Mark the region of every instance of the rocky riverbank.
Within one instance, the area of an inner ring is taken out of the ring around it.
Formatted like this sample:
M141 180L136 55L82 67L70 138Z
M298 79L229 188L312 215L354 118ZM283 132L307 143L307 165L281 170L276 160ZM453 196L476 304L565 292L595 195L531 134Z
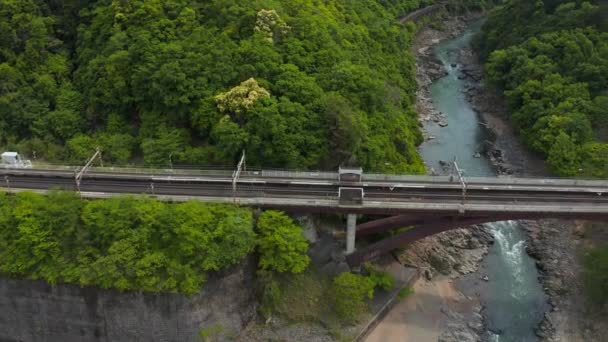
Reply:
M435 287L442 288L448 285L451 293L445 301L434 307L428 307L421 311L435 311L438 318L438 329L437 333L438 341L445 342L458 342L479 341L485 329L482 314L482 305L478 298L462 294L454 284L456 278L468 274L473 274L477 271L482 260L488 252L488 247L495 242L493 238L482 226L475 226L465 229L459 229L442 233L419 241L409 246L407 250L394 254L403 265L414 265L421 270L423 277L417 287L422 289L422 294L415 292L414 296L423 295ZM422 314L416 310L424 307L420 306L407 313L414 316ZM437 294L442 296L442 290Z
M475 157L488 159L494 167L498 175L541 175L545 173L542 160L528 152L517 138L514 131L508 121L507 107L498 91L483 81L483 67L472 47L468 46L457 52L457 64L451 66L459 71L458 78L465 82L464 95L479 117L479 122L484 126L486 139L478 146ZM432 47L446 39L453 39L465 30L474 21L478 20L482 15L473 15L465 18L454 18L444 23L445 29L441 31L430 28L426 28L421 31L414 46L414 52L417 57L417 79L419 86L417 97L417 109L420 114L419 122L423 123L433 121L443 128L446 117L435 109L431 99L430 86L434 81L446 75L443 65L434 56ZM459 286L472 287L465 291L471 300L479 303L479 295L483 291L481 282L489 280L481 274L474 273L468 275L458 282ZM479 327L466 332L477 334L471 335L472 340L483 340L485 326L474 321L472 326ZM454 251L446 250L452 259L461 259L458 255L451 256ZM446 172L448 163L439 163L445 169L438 172ZM475 263L473 268L477 269L482 258ZM486 232L490 239L480 241L491 243L491 235ZM426 139L431 140L437 138L425 134ZM542 327L549 326L546 319ZM437 170L429 170L433 175ZM415 255L421 251L414 251ZM442 239L438 235L437 240Z
M486 83L483 77L483 67L472 47L468 46L457 52L458 65L451 65L459 69L459 78L466 82L465 95L479 117L480 124L485 127L486 139L478 145L475 156L479 158L486 158L494 165L497 175L542 175L546 173L542 159L526 149L517 137L514 130L509 122L509 116L506 103L497 89ZM483 13L479 13L461 17L453 18L443 23L445 29L439 30L428 27L421 30L414 45L413 50L417 58L417 80L418 86L416 106L419 116L419 123L433 122L442 127L447 126L445 115L435 109L431 99L430 86L433 82L447 74L442 63L435 58L432 47L445 40L455 38L474 22L481 19ZM424 132L425 140L432 140L437 138ZM429 170L430 173L440 173L446 170ZM447 168L447 160L443 165Z
M483 76L483 66L478 56L470 45L459 51L458 60L461 67L459 78L466 82L465 95L473 110L478 114L480 123L484 126L487 138L479 147L477 152L491 161L498 175L537 176L542 176L547 174L543 159L526 148L518 137L510 122L510 116L506 102L500 91L486 81Z
M522 226L528 237L527 251L536 261L540 274L540 278L552 309L545 314L545 318L537 330L537 334L542 341L608 341L608 321L600 318L604 311L590 308L585 301L583 286L580 272L582 268L578 259L589 239L582 222L572 222L556 220L522 222ZM472 48L468 47L458 52L458 67L460 72L459 79L466 81L465 96L479 116L480 121L487 129L487 139L479 147L476 156L489 158L499 175L536 176L544 176L548 174L541 157L532 153L521 143L509 121L509 113L504 99L498 90L485 82L483 75L483 67ZM430 84L446 74L442 64L435 60L431 47L445 39L455 37L478 16L467 18L456 18L445 23L445 31L439 31L428 28L421 31L415 46L415 52L418 58L417 78L419 85L417 106L421 122L431 121L441 125L445 118L442 114L434 109L430 95ZM479 275L472 275L468 279L479 279ZM426 140L436 138L426 135Z
M537 334L542 341L608 341L608 321L598 318L599 312L590 309L585 300L579 257L584 250L585 240L584 222L577 222L556 220L522 221L522 226L528 237L526 252L535 259L541 276L540 280L549 299L552 309L545 314L545 318L537 330ZM511 174L519 176L545 176L549 174L541 157L529 151L517 137L513 128L509 121L509 113L504 99L497 89L485 82L483 75L483 67L473 49L469 47L460 51L459 62L462 66L460 78L468 82L465 94L489 132L490 139L483 143L479 153L488 157L496 168L497 174Z
M584 222L569 222L557 220L545 220L534 222L525 222L524 228L527 232L529 237L527 252L537 260L537 266L540 272L545 291L550 297L549 303L552 307L551 311L546 313L545 319L537 331L542 342L575 341L608 341L608 321L605 317L608 313L608 307L600 308L588 301L584 294L580 261L580 257L588 247L599 241L608 241L607 227L596 227Z
M406 326L399 333L400 339L409 336L410 340L467 341L479 341L485 329L482 314L482 306L478 298L464 295L454 287L454 280L462 275L475 273L493 241L492 236L481 226L445 232L419 241L411 245L404 251L394 252L395 257L404 265L410 265L418 268L423 276L415 287L416 291L406 303L393 309L400 317L407 316L407 322L402 322ZM417 59L417 78L418 86L416 106L421 126L425 122L433 122L442 127L448 126L446 117L434 108L431 98L430 85L436 80L446 75L443 65L435 59L432 49L436 44L459 35L475 20L482 15L472 15L452 19L444 22L445 30L438 30L428 27L422 29L418 34L413 46L413 52ZM390 334L394 330L394 326L382 327L382 321L377 329ZM424 332L416 327L416 322L430 321L425 327ZM376 331L370 335L370 341L379 340L377 336L385 336ZM425 139L431 140L435 138L425 132ZM434 306L424 302L425 297L428 302L433 298ZM388 314L388 319L395 315Z

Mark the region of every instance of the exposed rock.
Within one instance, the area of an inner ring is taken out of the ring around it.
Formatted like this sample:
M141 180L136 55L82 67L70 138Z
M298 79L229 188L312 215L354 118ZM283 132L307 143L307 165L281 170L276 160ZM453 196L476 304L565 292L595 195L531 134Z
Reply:
M471 322L467 323L468 328L469 328L479 333L483 332L484 328L484 326L482 322L481 321L477 321L475 322Z
M304 215L296 215L295 220L303 229L303 236L307 239L309 243L313 244L317 242L318 238L317 229L317 225L314 216L306 214Z
M423 274L427 280L431 281L433 277L433 273L430 268L425 268L423 271Z
M331 253L331 258L332 260L337 262L341 262L345 261L346 258L344 254L344 251L340 250L335 250L334 248Z
M430 280L435 273L440 273L451 277L474 272L478 269L479 263L487 252L487 245L482 244L481 240L487 243L488 239L482 237L488 233L480 232L485 229L481 226L474 226L467 229L458 229L442 233L423 239L413 244L404 252L397 255L398 259L402 261L406 261L410 264L417 266L425 277Z
M254 318L256 312L254 286L255 261L249 260L231 269L213 275L203 284L201 292L190 297L176 294L157 294L137 292L122 292L92 288L84 288L73 285L50 285L42 281L0 279L0 340L5 341L153 341L197 341L201 330L210 329L220 330L210 336L216 341L226 341L240 334L248 322Z
M349 272L350 268L348 264L344 261L332 261L321 267L321 271L326 274L330 276L334 276L344 272Z
M322 232L319 236L316 243L311 245L308 251L308 255L309 255L313 263L317 265L323 265L332 260L332 252L334 251L341 250L341 246L335 242L331 234L325 233Z
M447 330L442 333L438 339L438 342L475 342L479 341L479 336L469 328L466 323L462 323L456 324L453 323L448 325Z
M585 299L580 266L577 259L584 242L582 238L571 238L582 229L579 223L554 220L543 220L545 221L524 222L524 228L528 235L528 247L526 251L533 257L537 259L536 264L540 272L545 292L550 296L549 303L553 309L545 314L545 319L535 332L543 342L554 341L602 341L608 334L608 321L602 318L608 314L608 310L590 307Z

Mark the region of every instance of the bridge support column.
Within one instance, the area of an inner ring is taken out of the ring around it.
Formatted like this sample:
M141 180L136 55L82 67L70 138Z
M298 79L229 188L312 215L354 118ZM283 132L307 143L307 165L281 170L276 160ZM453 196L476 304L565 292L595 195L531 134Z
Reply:
M355 214L348 214L347 217L347 224L346 247L346 255L352 254L355 250L356 228L357 215Z

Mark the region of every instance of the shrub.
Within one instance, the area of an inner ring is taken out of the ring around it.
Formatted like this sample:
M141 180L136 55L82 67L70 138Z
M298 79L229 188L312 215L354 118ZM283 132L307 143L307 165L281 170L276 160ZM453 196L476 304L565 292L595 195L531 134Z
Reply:
M592 301L601 305L608 302L608 246L604 246L602 247L596 247L585 254L583 259L584 273L584 283L589 296Z
M408 297L412 294L414 293L414 292L413 288L409 287L404 287L399 291L398 296L399 299L404 299Z
M308 243L302 233L302 229L293 222L294 221L282 212L269 210L263 213L259 218L257 224L257 229L259 234L258 243L258 247L260 254L259 267L264 270L271 270L279 272L284 272L299 273L305 270L310 262L310 258L307 255Z
M270 317L280 303L282 298L281 286L274 273L270 271L260 270L257 273L258 282L260 289L260 313L266 318Z
M361 314L365 312L368 308L366 300L373 297L374 282L370 278L354 274L347 272L343 272L334 279L332 286L332 294L335 301L335 308L336 312L340 318L347 322L355 322Z
M365 263L364 266L365 271L369 274L369 278L374 284L374 288L378 287L386 291L389 291L395 287L395 279L390 273L383 271L376 266L370 263Z

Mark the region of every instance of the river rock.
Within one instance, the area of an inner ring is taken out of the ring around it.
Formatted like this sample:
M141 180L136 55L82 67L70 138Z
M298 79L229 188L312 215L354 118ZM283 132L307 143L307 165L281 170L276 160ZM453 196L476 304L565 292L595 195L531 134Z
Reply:
M476 249L481 247L481 245L478 239L472 236L468 242L467 246L464 248L469 249Z
M430 281L433 277L433 272L429 269L427 268L422 271L424 272L422 272L426 279Z
M467 326L471 329L479 333L483 332L484 327L482 322L481 321L469 322L468 321Z
M332 260L332 252L335 250L341 250L341 246L335 243L331 234L321 232L317 241L314 245L313 243L308 250L308 254L314 264L319 265L323 265Z
M331 254L331 258L333 261L340 262L345 261L346 258L343 251L341 250L332 250Z
M344 261L336 262L338 261L332 261L321 267L321 272L322 272L327 275L331 276L335 276L342 273L351 271L350 270L350 268L346 262Z
M438 339L438 342L478 342L478 336L469 329L465 323L449 323L447 329Z
M315 221L315 216L308 214L304 214L302 215L294 215L295 220L303 229L303 234L310 244L316 243L318 239L317 229L317 225Z

